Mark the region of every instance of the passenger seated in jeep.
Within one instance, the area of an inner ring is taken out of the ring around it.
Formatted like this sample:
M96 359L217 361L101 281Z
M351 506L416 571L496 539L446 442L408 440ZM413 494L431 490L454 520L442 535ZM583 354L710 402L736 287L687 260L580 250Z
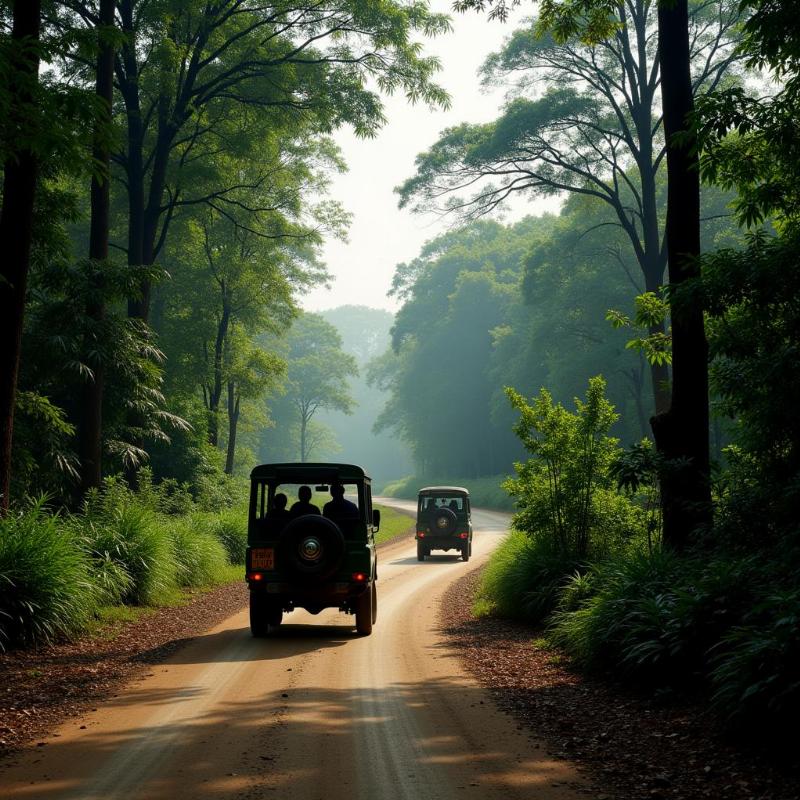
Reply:
M288 499L286 494L282 493L276 493L273 499L272 508L268 514L267 518L275 529L279 530L290 518L290 513L287 509Z
M345 488L341 483L332 483L330 487L330 493L333 499L324 505L323 510L323 516L333 519L338 519L352 517L358 518L359 514L359 509L354 503L344 498Z
M293 504L290 511L291 517L296 517L304 515L313 514L320 515L320 509L315 505L310 502L312 496L312 492L309 486L303 485L298 490L298 501Z

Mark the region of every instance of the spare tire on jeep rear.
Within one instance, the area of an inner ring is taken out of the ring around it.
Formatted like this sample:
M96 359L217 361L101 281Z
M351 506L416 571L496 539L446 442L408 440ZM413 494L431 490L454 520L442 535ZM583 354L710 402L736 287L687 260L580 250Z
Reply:
M449 508L438 508L433 515L433 534L449 534L454 532L457 524L457 518L455 513Z
M300 516L289 522L282 531L278 548L278 569L286 571L301 579L320 580L328 577L340 567L345 551L345 539L339 527L330 519L314 514Z

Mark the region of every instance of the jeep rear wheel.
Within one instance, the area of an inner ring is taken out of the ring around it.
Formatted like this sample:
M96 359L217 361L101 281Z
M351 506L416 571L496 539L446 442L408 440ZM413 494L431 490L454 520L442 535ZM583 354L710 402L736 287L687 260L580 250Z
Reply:
M374 625L377 619L378 605L376 584L373 580L372 589L372 624Z
M419 542L417 544L417 557L418 561L424 561L426 553L424 546Z
M465 562L469 561L470 555L470 545L466 544L462 546L461 554L462 560Z
M374 584L369 588L358 598L356 608L356 630L361 635L370 635L373 627L373 617L374 613L373 608L375 597Z
M258 638L266 637L272 629L277 628L282 620L282 608L273 599L266 596L261 592L251 592L249 608L250 625L252 636Z

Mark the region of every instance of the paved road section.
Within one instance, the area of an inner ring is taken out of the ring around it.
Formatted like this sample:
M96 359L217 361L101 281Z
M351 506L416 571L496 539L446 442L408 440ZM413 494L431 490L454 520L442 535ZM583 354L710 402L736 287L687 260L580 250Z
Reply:
M257 641L250 636L246 611L233 616L187 646L84 718L67 722L42 746L29 749L0 771L0 798L56 800L198 800L276 798L283 800L408 800L499 799L564 800L581 796L569 786L581 780L570 766L550 759L509 717L495 710L487 693L465 673L437 630L436 615L449 584L485 561L508 528L508 514L474 510L473 558L467 565L451 554L436 554L419 564L412 538L383 548L379 555L378 619L371 637L357 637L351 617L329 609L315 616L300 610L286 616L277 636ZM383 501L413 511L415 503Z

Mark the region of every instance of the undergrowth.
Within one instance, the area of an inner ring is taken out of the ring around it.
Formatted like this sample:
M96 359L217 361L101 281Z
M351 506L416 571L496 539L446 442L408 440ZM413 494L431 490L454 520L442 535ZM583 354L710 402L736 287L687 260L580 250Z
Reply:
M246 516L243 505L228 508L215 494L218 511L209 511L207 502L195 502L184 488L178 485L156 486L144 471L140 492L134 492L118 479L108 479L100 491L90 493L80 513L68 513L48 508L45 497L38 499L0 519L0 648L29 645L71 637L96 624L99 619L114 616L113 608L171 605L182 601L182 589L214 586L239 578L246 548Z

